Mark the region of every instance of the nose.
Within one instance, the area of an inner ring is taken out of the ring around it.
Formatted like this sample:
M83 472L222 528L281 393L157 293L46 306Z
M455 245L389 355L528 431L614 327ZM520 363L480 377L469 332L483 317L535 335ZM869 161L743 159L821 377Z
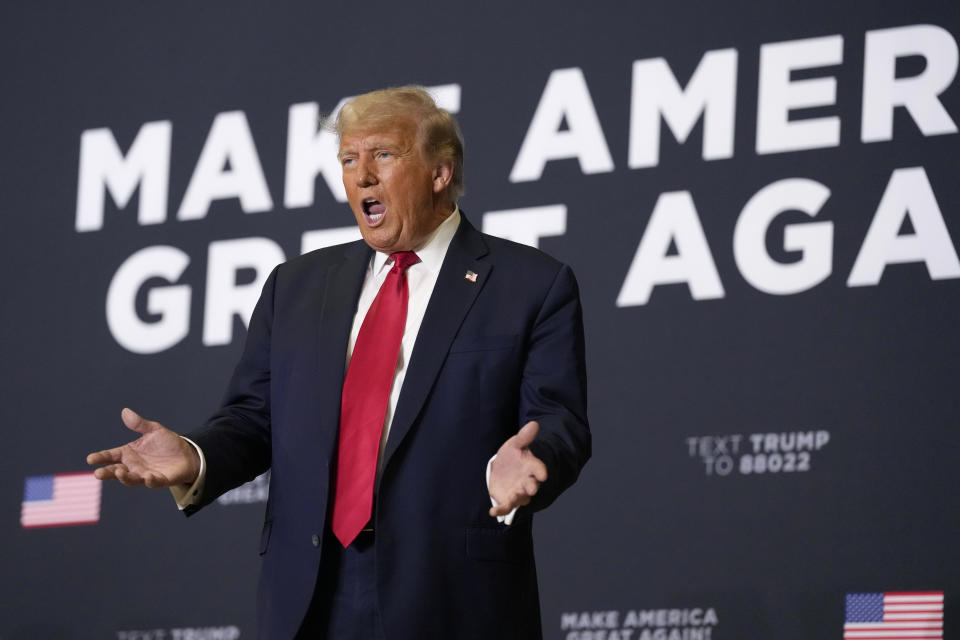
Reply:
M358 159L358 163L356 175L356 183L358 187L367 187L379 183L374 168L373 163L367 159L362 157Z

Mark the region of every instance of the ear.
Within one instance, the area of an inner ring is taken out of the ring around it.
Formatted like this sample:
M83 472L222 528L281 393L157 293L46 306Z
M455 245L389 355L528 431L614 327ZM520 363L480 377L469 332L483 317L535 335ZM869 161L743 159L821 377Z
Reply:
M453 173L453 162L446 161L438 164L434 167L432 184L434 193L441 193L446 190L452 181Z

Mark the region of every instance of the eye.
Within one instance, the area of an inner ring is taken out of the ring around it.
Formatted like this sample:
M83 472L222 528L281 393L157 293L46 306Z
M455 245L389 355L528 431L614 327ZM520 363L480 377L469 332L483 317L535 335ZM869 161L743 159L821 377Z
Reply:
M376 157L382 159L386 159L392 157L392 152L382 150L377 152Z
M341 165L345 167L351 166L354 162L354 158L352 157L343 157L339 160L341 161Z

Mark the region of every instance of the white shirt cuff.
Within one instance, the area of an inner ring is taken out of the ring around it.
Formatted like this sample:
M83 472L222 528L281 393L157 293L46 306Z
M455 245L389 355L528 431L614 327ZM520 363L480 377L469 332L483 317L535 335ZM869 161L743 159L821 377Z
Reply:
M497 521L506 525L511 525L517 510L517 507L504 516L497 516ZM489 495L489 482L492 463L496 457L496 455L490 458L486 467L486 474L485 478ZM490 498L492 506L496 507L500 505L491 495Z
M188 486L184 485L171 486L170 491L178 507L181 511L190 506L197 504L204 485L206 468L205 457L201 449L198 445L188 438L180 436L186 441L195 448L200 458L200 469L197 478L192 485Z

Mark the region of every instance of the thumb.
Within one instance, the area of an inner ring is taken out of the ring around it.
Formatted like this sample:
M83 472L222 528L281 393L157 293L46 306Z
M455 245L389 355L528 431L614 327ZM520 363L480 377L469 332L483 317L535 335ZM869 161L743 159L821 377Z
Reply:
M128 408L124 408L121 413L121 418L124 424L127 428L140 434L144 434L152 430L150 422L143 419L142 417L132 410Z
M513 439L516 446L521 449L526 448L535 440L539 430L539 424L535 421L530 421L522 427Z

